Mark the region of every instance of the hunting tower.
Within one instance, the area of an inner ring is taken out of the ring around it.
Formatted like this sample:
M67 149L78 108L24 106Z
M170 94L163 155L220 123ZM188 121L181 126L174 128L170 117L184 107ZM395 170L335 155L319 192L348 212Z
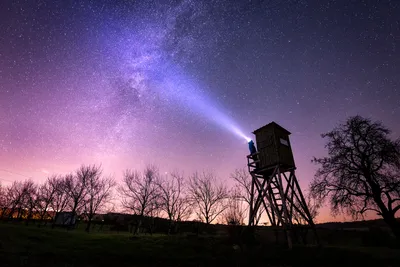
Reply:
M311 228L315 236L317 243L318 241L312 217L308 208L295 174L296 168L289 138L290 132L274 122L272 122L252 132L256 138L257 152L247 156L248 164L248 170L252 177L249 217L249 226L255 225L255 219L262 205L272 226L278 227L282 227L285 231L288 246L291 247L293 242L299 242L301 238L306 243L307 228Z

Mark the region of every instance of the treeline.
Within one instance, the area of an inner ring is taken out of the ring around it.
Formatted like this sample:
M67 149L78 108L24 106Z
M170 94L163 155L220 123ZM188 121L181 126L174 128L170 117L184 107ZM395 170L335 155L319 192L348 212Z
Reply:
M8 186L0 186L0 219L5 220L24 220L27 224L34 221L38 226L51 222L54 226L58 215L68 213L66 225L73 229L75 218L82 218L86 223L86 231L90 231L93 222L97 214L110 212L116 204L123 212L134 215L130 217L135 219L134 228L130 230L135 234L139 233L143 227L150 228L155 218L163 218L168 221L168 233L176 230L176 223L189 220L199 221L209 224L215 222L239 225L244 224L245 213L247 209L247 190L251 180L250 175L243 170L236 170L232 175L236 183L232 188L218 181L217 177L210 172L194 173L187 178L177 171L167 175L161 175L157 167L153 166L148 166L142 171L128 169L123 173L123 180L119 184L111 177L104 175L101 166L93 165L82 165L72 173L65 175L51 175L45 182L38 184L31 180L17 181ZM110 216L106 216L106 221L111 221Z
M155 166L148 166L141 171L135 170L125 170L122 181L118 184L110 177L103 175L101 167L94 165L83 165L73 173L66 175L53 175L40 185L30 180L19 182L17 181L6 187L0 187L0 218L4 220L16 219L30 221L34 219L40 221L56 221L57 215L65 211L70 212L73 217L81 215L87 223L87 232L96 213L108 211L111 203L121 207L125 212L136 215L138 221L133 232L138 234L145 218L166 218L169 222L169 232L179 222L196 219L207 224L215 222L238 225L243 224L250 202L252 178L245 169L239 169L230 175L235 184L230 188L214 175L206 172L195 173L187 177L176 171L168 175L161 175ZM339 124L331 131L321 135L326 141L327 156L311 160L319 167L310 184L306 200L312 217L315 218L321 205L328 203L334 215L345 212L356 219L368 212L380 216L400 241L400 222L397 217L400 207L400 138L392 139L390 130L380 122L357 116L347 118L346 122ZM257 224L261 223L262 214L271 206L268 202L261 206L255 219ZM293 211L293 224L305 224L300 215Z

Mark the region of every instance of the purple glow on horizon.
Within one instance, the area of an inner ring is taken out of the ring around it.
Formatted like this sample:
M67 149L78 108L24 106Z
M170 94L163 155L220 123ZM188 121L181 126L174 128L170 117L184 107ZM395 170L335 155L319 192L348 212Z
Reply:
M5 183L30 177L42 182L48 174L72 172L81 164L102 164L104 173L114 175L119 181L125 168L140 169L149 162L158 165L162 173L178 169L188 175L195 171L211 170L230 184L229 174L236 168L246 167L247 139L253 130L273 121L288 129L296 163L298 180L305 191L317 167L310 163L311 157L325 155L324 142L320 136L351 115L357 114L379 120L392 129L395 137L400 134L398 119L400 115L400 54L396 37L400 35L397 16L400 6L386 3L331 2L328 7L321 1L304 5L302 1L292 1L290 5L258 1L207 1L203 0L111 1L99 0L68 4L51 1L37 2L6 1L0 11L0 103L0 182ZM332 220L326 210L321 215L322 220Z

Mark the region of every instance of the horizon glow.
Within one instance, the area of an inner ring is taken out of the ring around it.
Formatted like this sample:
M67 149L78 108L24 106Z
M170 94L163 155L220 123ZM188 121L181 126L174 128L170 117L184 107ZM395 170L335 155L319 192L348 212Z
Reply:
M310 159L326 155L324 141L320 136L351 115L361 115L382 121L396 137L400 134L399 75L400 50L395 48L399 34L396 12L387 13L387 4L374 0L362 5L353 0L345 5L333 0L328 9L322 1L315 1L306 7L302 1L294 1L289 5L271 6L270 1L211 1L199 0L111 1L97 0L62 6L56 1L48 1L43 5L21 1L6 1L0 11L2 23L0 49L0 184L32 177L37 182L43 182L48 175L70 173L82 164L103 164L105 173L114 175L119 182L126 168L141 170L146 163L157 164L163 172L177 168L187 175L199 170L211 170L229 185L234 184L228 177L237 168L246 167L247 143L254 136L249 132L273 120L290 130L299 183L305 191L317 169ZM325 210L319 217L331 220L332 216Z

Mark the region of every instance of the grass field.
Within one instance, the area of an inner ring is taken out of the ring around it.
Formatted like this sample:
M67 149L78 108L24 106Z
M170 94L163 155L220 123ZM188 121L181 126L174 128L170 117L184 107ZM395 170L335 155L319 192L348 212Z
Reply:
M398 266L400 259L400 250L396 249L367 247L337 247L325 246L321 248L301 246L290 251L281 247L260 244L248 247L243 250L233 248L233 244L225 236L187 236L145 235L134 238L128 233L86 233L80 230L69 231L62 229L39 228L35 226L18 225L7 223L0 223L0 266L55 266L59 267L86 266L119 266L228 266L356 266L364 265L371 266Z

